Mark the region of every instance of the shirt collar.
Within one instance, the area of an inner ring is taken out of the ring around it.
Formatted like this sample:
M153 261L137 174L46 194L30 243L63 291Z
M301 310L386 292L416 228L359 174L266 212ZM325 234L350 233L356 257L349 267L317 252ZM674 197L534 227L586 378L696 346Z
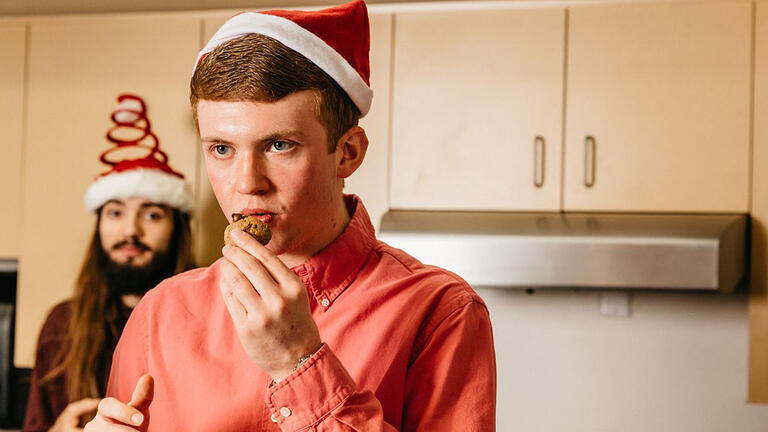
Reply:
M324 310L328 309L334 301L353 281L362 267L376 242L374 229L371 223L370 218L361 200L356 195L344 195L345 202L352 215L349 223L343 232L331 243L315 255L311 257L303 263L291 269L299 276L307 288L309 293Z

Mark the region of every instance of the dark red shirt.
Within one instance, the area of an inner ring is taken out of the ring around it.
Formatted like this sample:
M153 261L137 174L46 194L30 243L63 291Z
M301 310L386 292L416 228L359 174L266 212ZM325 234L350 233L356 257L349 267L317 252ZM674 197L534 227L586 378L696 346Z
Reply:
M72 304L69 300L58 304L50 312L41 330L38 340L35 365L31 377L30 388L23 431L27 432L46 431L53 425L56 419L70 402L65 389L65 381L63 376L59 376L42 387L38 382L46 375L56 366L54 362L69 330ZM105 393L108 374L111 366L112 350L111 346L107 351L103 352L97 365L95 365L101 394ZM122 316L118 325L121 330L131 312L131 308L121 307Z

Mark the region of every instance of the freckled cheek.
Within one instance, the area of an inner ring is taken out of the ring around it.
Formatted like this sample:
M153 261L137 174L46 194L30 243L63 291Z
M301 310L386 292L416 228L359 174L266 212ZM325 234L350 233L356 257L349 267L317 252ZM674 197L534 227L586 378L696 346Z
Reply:
M236 180L234 176L230 175L228 171L224 169L218 170L214 168L208 168L208 174L209 180L214 193L220 205L227 211L230 207L231 202L235 193Z
M285 191L291 191L291 195L294 197L293 201L299 201L299 204L303 203L309 205L314 201L318 199L318 193L321 189L318 184L316 174L309 172L304 172L300 173L292 173L292 175L278 176L273 178L278 180L282 185L281 189Z

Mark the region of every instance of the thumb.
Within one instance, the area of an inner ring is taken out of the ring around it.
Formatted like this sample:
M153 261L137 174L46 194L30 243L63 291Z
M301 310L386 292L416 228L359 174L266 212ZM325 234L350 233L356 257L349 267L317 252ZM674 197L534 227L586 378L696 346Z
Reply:
M133 407L145 413L153 399L154 383L152 376L146 373L145 375L141 376L136 385L130 401L128 405Z

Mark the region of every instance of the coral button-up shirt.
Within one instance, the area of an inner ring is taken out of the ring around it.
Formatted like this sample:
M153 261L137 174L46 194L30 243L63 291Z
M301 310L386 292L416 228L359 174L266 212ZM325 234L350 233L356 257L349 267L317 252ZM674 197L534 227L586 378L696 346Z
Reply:
M172 277L149 292L135 309L126 326L114 356L107 394L127 402L140 375L150 373L155 379L154 398L149 409L149 431L494 431L495 423L496 369L490 320L485 304L464 280L445 270L423 264L405 253L376 240L366 209L356 196L345 197L353 217L343 233L319 253L293 269L307 287L312 314L325 344L296 371L273 386L270 377L254 364L243 349L217 285L219 263Z

